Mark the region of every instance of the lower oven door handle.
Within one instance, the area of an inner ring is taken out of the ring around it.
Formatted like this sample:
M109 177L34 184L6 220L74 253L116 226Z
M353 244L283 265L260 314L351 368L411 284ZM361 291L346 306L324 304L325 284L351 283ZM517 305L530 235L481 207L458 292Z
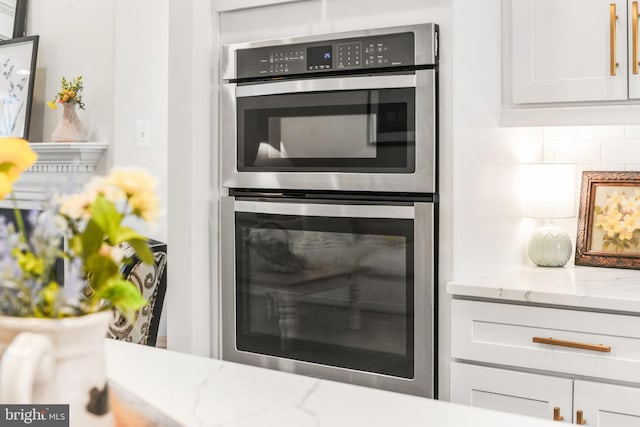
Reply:
M352 205L304 203L279 203L242 200L235 200L234 205L234 211L241 212L287 215L312 216L350 217L369 218L386 218L413 219L415 216L415 210L413 206L378 205Z
M238 86L236 88L236 97L247 97L280 94L290 93L324 91L357 90L411 87L416 87L416 74L405 74L401 75L365 76L318 79L308 79L284 81ZM427 72L418 70L416 73Z

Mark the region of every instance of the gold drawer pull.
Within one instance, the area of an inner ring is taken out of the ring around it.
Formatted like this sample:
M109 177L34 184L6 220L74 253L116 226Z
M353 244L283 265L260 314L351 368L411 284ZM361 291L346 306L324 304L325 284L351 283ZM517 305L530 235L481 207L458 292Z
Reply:
M553 414L553 420L556 421L563 421L564 418L560 415L560 407L554 407Z
M638 9L638 1L633 1L632 4L632 70L633 74L639 74L638 59L638 16L639 18Z
M610 76L616 76L616 68L619 65L616 60L616 22L618 18L616 11L616 4L611 2L610 7Z
M576 424L579 425L583 425L587 424L587 422L583 415L583 411L581 410L577 410L576 413Z
M582 349L586 350L602 352L607 352L607 353L611 351L611 347L601 344L589 344L570 341L560 340L552 338L537 337L533 337L532 342L538 343L559 346Z

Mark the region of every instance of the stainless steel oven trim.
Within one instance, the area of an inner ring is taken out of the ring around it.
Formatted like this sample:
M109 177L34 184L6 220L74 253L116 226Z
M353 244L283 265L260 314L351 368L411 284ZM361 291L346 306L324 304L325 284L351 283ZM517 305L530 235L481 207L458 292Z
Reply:
M236 92L239 87L235 84L229 83L222 85L221 94L221 162L222 186L229 188L264 188L351 191L377 191L430 193L435 192L436 185L435 152L436 148L435 121L436 96L435 91L435 70L418 70L410 77L415 78L416 95L415 118L416 135L415 159L415 172L411 174L376 173L318 172L238 172L236 167L237 161L237 115ZM342 77L346 80L354 77Z
M324 34L304 36L273 40L269 40L249 42L226 45L222 47L221 58L221 73L223 81L236 78L236 51L242 49L320 41L324 41L354 37L362 37L396 33L413 32L415 35L415 65L426 65L435 64L438 53L438 45L437 34L435 30L436 25L432 23L373 29L352 31L339 33Z
M400 75L366 76L317 79L294 80L245 85L236 87L236 97L245 97L269 95L306 92L331 91L359 90L376 89L416 87L416 75L412 74Z
M279 203L236 200L234 208L236 212L264 213L268 214L310 216L377 218L414 219L414 208L410 206L359 205L355 204L325 204L303 203Z
M434 300L435 280L433 263L424 260L434 260L434 203L415 203L413 208L414 226L414 354L415 365L414 378L410 380L406 379L336 367L329 367L312 363L255 354L237 350L235 343L235 221L236 201L231 197L222 197L221 206L221 247L226 249L222 253L221 319L222 359L289 372L296 373L422 396L433 397L434 391L434 374L435 346L433 333L434 323Z

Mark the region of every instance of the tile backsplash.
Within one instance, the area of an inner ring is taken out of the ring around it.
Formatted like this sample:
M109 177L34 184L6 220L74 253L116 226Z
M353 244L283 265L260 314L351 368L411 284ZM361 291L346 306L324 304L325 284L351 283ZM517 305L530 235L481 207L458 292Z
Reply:
M565 126L561 127L543 127L544 162L558 162L575 163L578 175L576 181L576 217L557 220L553 221L571 235L575 250L575 241L582 172L586 170L601 171L640 171L640 126ZM574 263L572 258L570 264Z
M640 170L640 126L578 126L574 127L547 127L543 129L544 151L544 160L550 162L561 162L576 163L579 174L583 170Z

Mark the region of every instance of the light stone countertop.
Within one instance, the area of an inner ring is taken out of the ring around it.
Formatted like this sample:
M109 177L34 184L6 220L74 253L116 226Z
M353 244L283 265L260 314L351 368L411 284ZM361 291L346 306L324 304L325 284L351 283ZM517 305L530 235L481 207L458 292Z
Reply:
M447 284L447 292L458 297L472 297L506 301L556 305L597 310L626 312L640 315L640 270L604 268L573 266L557 268L550 268L531 266L522 266L507 269L490 274L462 279L453 280Z
M118 341L106 339L105 344L108 378L145 400L181 424L188 427L211 426L246 427L344 427L348 426L381 427L397 426L410 427L438 426L457 427L535 427L554 426L553 422L511 414L457 405L446 402L346 384L256 367L200 357Z

